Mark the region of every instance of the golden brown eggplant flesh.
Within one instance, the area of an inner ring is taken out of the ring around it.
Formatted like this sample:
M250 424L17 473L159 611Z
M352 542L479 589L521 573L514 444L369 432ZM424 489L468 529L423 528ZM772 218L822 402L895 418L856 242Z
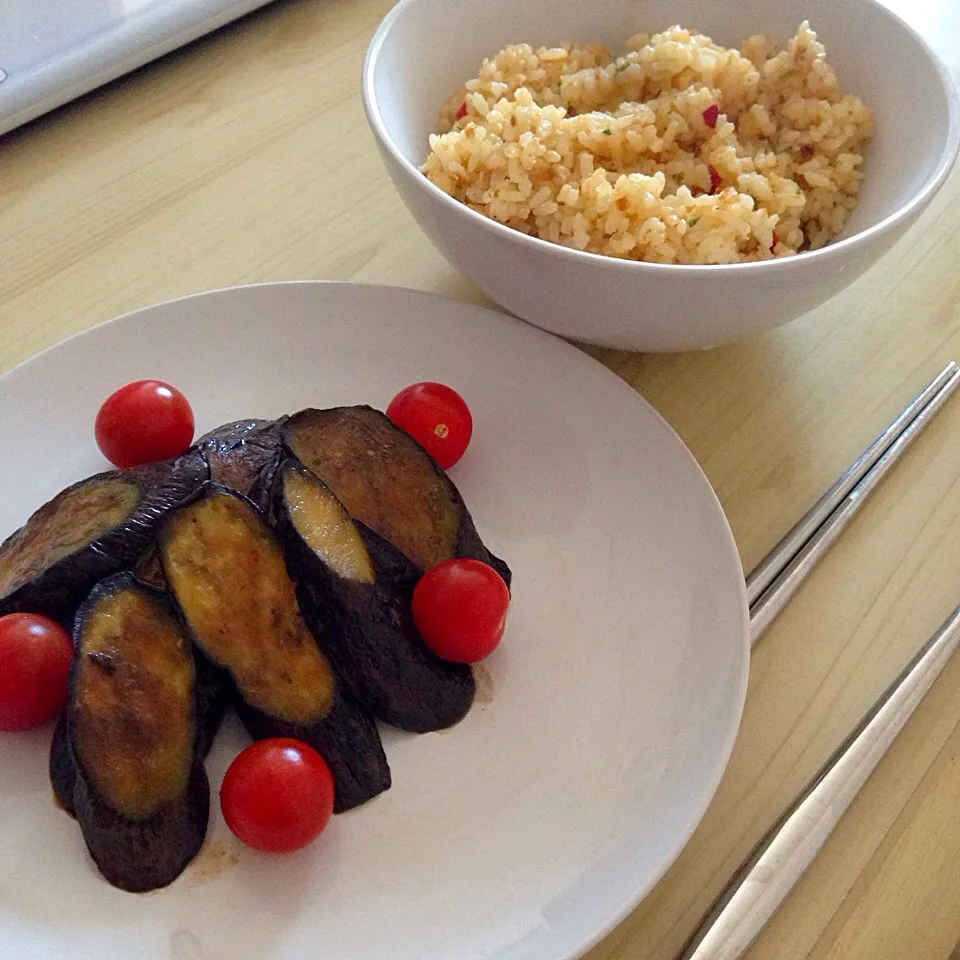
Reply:
M427 649L410 615L411 594L420 572L384 539L355 523L329 488L295 459L283 462L274 481L274 517L291 573L297 581L304 615L327 624L321 640L335 665L357 697L379 720L407 730L421 733L448 727L462 719L471 707L475 690L471 667L444 661Z
M69 624L72 613L97 581L131 566L149 545L164 514L193 494L208 477L208 467L202 455L195 451L173 460L99 474L68 487L32 515L25 525L0 545L0 614L23 611L45 614Z
M279 539L254 505L247 499L221 485L207 483L195 500L168 514L157 540L166 579L197 647L208 660L229 674L235 689L234 708L253 737L294 736L313 746L326 760L335 782L335 809L339 811L361 804L390 786L390 774L374 720L350 694L317 643L300 610L294 584L287 571Z
M172 883L198 852L205 838L209 814L209 786L198 749L196 667L192 645L167 596L123 572L99 583L77 612L74 633L75 656L71 669L64 733L55 748L62 764L72 764L72 807L93 860L108 881L121 889L140 893ZM67 789L70 777L61 775L60 790Z
M505 562L491 554L481 540L459 491L423 448L382 413L367 405L324 409L306 409L292 415L281 427L285 448L330 488L352 518L397 548L421 573L438 563L456 557L479 559L492 565L510 586L511 574Z
M280 429L286 417L275 420L249 419L224 424L207 433L195 443L206 459L210 470L209 479L245 495L264 511L268 509L274 473L282 458L283 447Z

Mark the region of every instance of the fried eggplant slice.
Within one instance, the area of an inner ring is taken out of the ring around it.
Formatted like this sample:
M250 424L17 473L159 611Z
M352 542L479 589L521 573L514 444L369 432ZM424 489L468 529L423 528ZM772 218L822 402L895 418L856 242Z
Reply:
M132 565L151 541L164 513L193 494L208 477L208 467L202 455L194 450L177 459L99 474L70 486L34 513L25 525L0 545L0 615L20 611L38 612L68 623L76 608L97 581Z
M192 645L166 595L139 582L130 573L120 573L99 583L77 612L74 633L75 656L71 670L66 717L66 740L59 748L73 764L72 806L91 856L105 878L115 886L135 893L155 889L171 883L199 851L206 835L209 813L209 785L197 747L196 667Z
M286 416L274 421L257 419L235 421L222 425L207 433L196 442L196 446L203 454L209 466L211 481L219 483L245 495L264 511L268 508L273 475L282 458L282 440L280 430Z
M209 470L209 479L247 496L265 513L269 507L273 475L283 455L283 449L280 428L286 417L275 420L251 419L231 422L215 428L198 439L193 447L206 459ZM161 589L166 589L166 583L156 546L152 542L132 567L138 578Z
M359 805L390 786L390 774L374 720L343 684L305 621L275 533L250 501L224 486L208 483L194 501L168 514L157 541L166 578L196 644L206 658L229 674L237 692L233 704L252 737L293 736L313 746L327 761L335 782L335 810L340 811Z
M328 486L352 517L397 548L421 573L438 563L456 557L474 558L491 564L510 586L511 573L505 562L491 554L481 540L463 500L454 484L417 442L397 427L382 413L366 405L325 409L305 409L290 417L281 428L286 449Z
M210 663L201 658L196 661L196 752L201 761L207 757L229 704L231 688L227 677ZM65 713L59 717L52 736L49 759L49 771L52 788L58 805L71 816L75 816L74 795L77 774L75 762L70 748Z
M428 650L416 629L410 613L411 595L420 573L405 557L378 536L355 522L327 486L292 457L281 464L274 483L274 517L292 575L298 582L304 613L308 620L319 619L329 625L323 636L324 647L358 699L380 720L407 730L421 733L448 727L462 719L473 705L474 681L470 666L444 661Z

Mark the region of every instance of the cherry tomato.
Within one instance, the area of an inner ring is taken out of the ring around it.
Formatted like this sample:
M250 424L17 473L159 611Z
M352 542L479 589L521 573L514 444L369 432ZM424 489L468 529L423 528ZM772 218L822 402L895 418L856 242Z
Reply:
M142 380L129 383L111 394L99 409L95 424L96 441L102 453L116 466L122 468L176 457L184 452L192 441L194 432L194 416L189 403L180 391L166 383L156 380Z
M409 434L428 452L442 469L450 468L463 456L471 438L473 426L471 413L464 399L450 387L434 382L420 382L407 387L399 392L388 405L386 414L395 425Z
M220 791L221 809L228 827L244 843L257 850L273 853L291 852L309 844L322 832L332 815L334 803L334 782L328 766L319 753L303 742L290 738L270 738L255 742L243 750L232 762L223 779Z
M43 725L57 718L66 703L68 673L73 650L70 636L59 624L43 616L26 613L15 613L0 617L0 731L22 731Z
M453 559L436 565L427 571L416 584L412 599L412 614L416 625L428 647L441 658L459 663L471 663L482 659L494 650L502 638L510 596L508 588L499 574L485 562L469 559Z

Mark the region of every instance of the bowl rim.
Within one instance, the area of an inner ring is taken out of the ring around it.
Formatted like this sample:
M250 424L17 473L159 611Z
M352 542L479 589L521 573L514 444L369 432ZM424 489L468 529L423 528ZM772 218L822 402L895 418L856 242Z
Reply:
M923 36L900 16L878 0L861 0L879 16L886 16L910 37L934 67L947 103L946 132L944 148L933 171L913 195L885 218L851 235L813 251L803 251L793 256L729 264L679 264L632 260L577 249L526 234L475 211L448 194L422 174L418 167L407 159L388 132L377 101L374 80L378 59L394 26L412 8L432 0L399 0L380 22L367 47L361 73L361 98L368 122L376 138L404 173L422 190L456 216L464 216L479 229L491 230L499 238L535 253L552 254L572 262L596 263L613 270L636 271L681 271L685 273L717 274L734 270L739 272L766 270L798 263L831 267L834 261L846 261L848 254L879 239L924 209L948 177L960 152L960 94L945 64Z

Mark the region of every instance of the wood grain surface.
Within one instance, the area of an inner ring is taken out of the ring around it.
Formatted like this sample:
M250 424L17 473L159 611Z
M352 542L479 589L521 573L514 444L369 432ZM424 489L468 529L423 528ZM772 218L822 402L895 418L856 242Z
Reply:
M359 71L366 44L390 0L280 0L255 14L2 139L0 154L0 372L68 335L125 311L198 290L271 279L346 279L420 287L480 302L484 298L440 258L407 215L380 162L359 101ZM709 811L682 856L637 910L588 954L589 960L670 960L738 863L919 645L960 600L960 399L945 408L756 648L742 727L730 765ZM960 357L960 170L956 170L923 219L879 265L828 305L780 330L710 352L657 356L588 349L656 406L688 444L716 490L734 530L745 568L749 569L924 384L950 360ZM747 955L752 960L936 960L960 956L960 666L949 666L794 893ZM954 0L900 6L944 50L943 28L960 26Z

